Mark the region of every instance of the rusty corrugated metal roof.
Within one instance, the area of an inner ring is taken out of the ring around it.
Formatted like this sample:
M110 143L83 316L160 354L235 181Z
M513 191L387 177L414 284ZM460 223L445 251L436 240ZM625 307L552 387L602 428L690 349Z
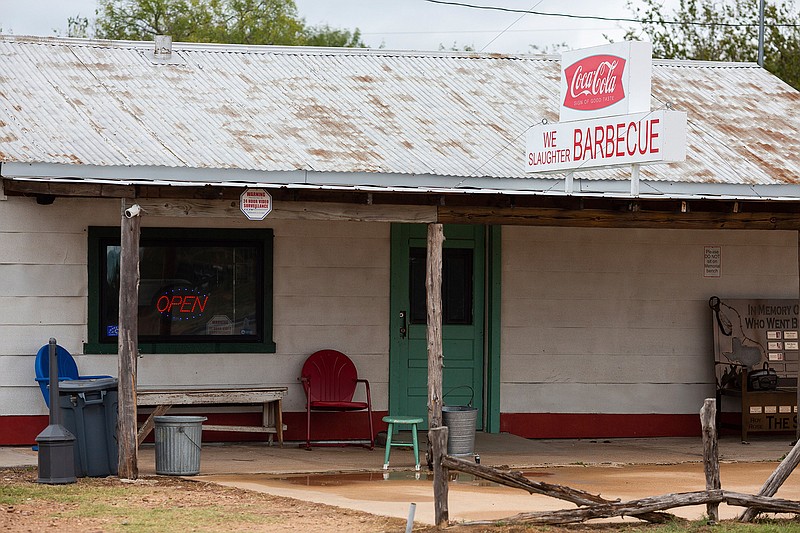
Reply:
M542 120L557 121L560 69L557 57L254 46L174 44L171 60L153 59L152 42L142 43L0 36L0 159L5 177L10 169L31 168L31 175L77 176L127 180L147 179L153 168L162 180L188 183L221 181L213 176L216 169L231 183L269 183L311 185L510 190L563 193L563 187L554 185L563 175L526 175L523 166L525 131ZM688 153L686 162L642 167L642 193L670 195L668 190L682 184L692 190L723 191L716 184L747 189L800 184L800 93L756 65L681 61L653 61L653 109L668 105L688 113ZM612 192L631 175L625 168L576 173L577 193Z

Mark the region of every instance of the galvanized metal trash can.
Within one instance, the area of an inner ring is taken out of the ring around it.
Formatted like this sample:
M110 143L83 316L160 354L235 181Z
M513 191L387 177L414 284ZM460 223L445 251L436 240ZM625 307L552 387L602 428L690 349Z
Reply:
M114 378L98 378L94 379L60 381L58 403L63 426L75 436L74 458L76 477L103 477L118 474L118 447L116 430L118 417L118 380Z
M156 473L162 475L194 475L199 474L202 431L202 422L208 418L200 416L156 416L154 420L155 456L155 463Z
M472 455L474 451L474 446L478 409L469 405L467 406L442 406L443 424L448 427L448 436L447 453L454 456L465 455Z

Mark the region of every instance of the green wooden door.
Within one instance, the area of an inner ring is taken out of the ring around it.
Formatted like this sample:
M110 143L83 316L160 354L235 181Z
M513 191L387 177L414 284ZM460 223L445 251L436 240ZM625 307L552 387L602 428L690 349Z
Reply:
M484 301L485 243L483 226L461 225L446 225L445 230L442 289L443 321L442 329L444 362L443 385L446 405L466 405L471 401L473 406L478 408L477 429L482 429L483 414L484 354ZM421 416L427 421L427 340L425 278L427 225L394 224L392 228L392 239L390 381L390 399L389 406L391 414Z

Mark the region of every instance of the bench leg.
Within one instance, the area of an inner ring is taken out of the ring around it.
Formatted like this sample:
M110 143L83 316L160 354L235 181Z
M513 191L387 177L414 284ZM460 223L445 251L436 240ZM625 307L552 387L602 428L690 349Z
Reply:
M276 428L279 446L283 449L284 440L283 431L282 408L282 399L279 399L275 402L273 402L273 409L275 410L275 414Z
M160 405L155 407L154 411L149 416L143 425L139 430L137 434L137 446L141 446L146 437L150 434L154 428L154 417L164 415L171 407L171 405Z

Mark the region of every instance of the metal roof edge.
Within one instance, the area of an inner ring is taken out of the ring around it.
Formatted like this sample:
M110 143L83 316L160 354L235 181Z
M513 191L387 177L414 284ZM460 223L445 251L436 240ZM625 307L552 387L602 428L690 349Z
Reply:
M256 53L280 53L304 55L354 55L428 57L451 57L481 59L507 59L560 61L560 54L537 54L515 53L510 54L491 52L432 50L404 50L373 48L323 47L307 46L265 45L253 45L230 43L203 43L176 41L172 43L173 51L241 52ZM67 45L131 49L151 49L154 45L154 41L141 41L45 36L0 34L0 41L52 45ZM653 64L660 66L734 68L763 68L754 62L739 62L653 58Z
M565 178L561 175L532 178L507 177L503 178L397 174L387 174L367 172L321 172L302 170L275 171L205 168L110 166L4 162L0 166L0 177L14 180L49 181L64 183L80 183L85 182L124 185L215 186L241 187L268 186L272 187L383 191L426 192L472 194L523 194L567 196ZM640 179L640 193L637 197L630 193L630 181L587 179L574 176L572 196L659 199L759 200L800 201L800 184L783 184L761 185L715 183L684 183Z
M491 52L423 50L399 50L375 48L362 48L272 45L253 45L230 43L203 43L176 41L172 43L172 52L189 51L199 51L229 53L265 53L307 55L349 55L427 57L449 57L473 59L513 59L557 61L558 57L542 54L507 54ZM0 41L50 45L80 46L129 49L153 49L154 41L113 40L48 36L37 36L0 34Z
M755 62L744 62L724 61L702 60L674 59L660 59L652 58L653 65L663 66L686 67L703 67L726 68L742 68L763 69Z

